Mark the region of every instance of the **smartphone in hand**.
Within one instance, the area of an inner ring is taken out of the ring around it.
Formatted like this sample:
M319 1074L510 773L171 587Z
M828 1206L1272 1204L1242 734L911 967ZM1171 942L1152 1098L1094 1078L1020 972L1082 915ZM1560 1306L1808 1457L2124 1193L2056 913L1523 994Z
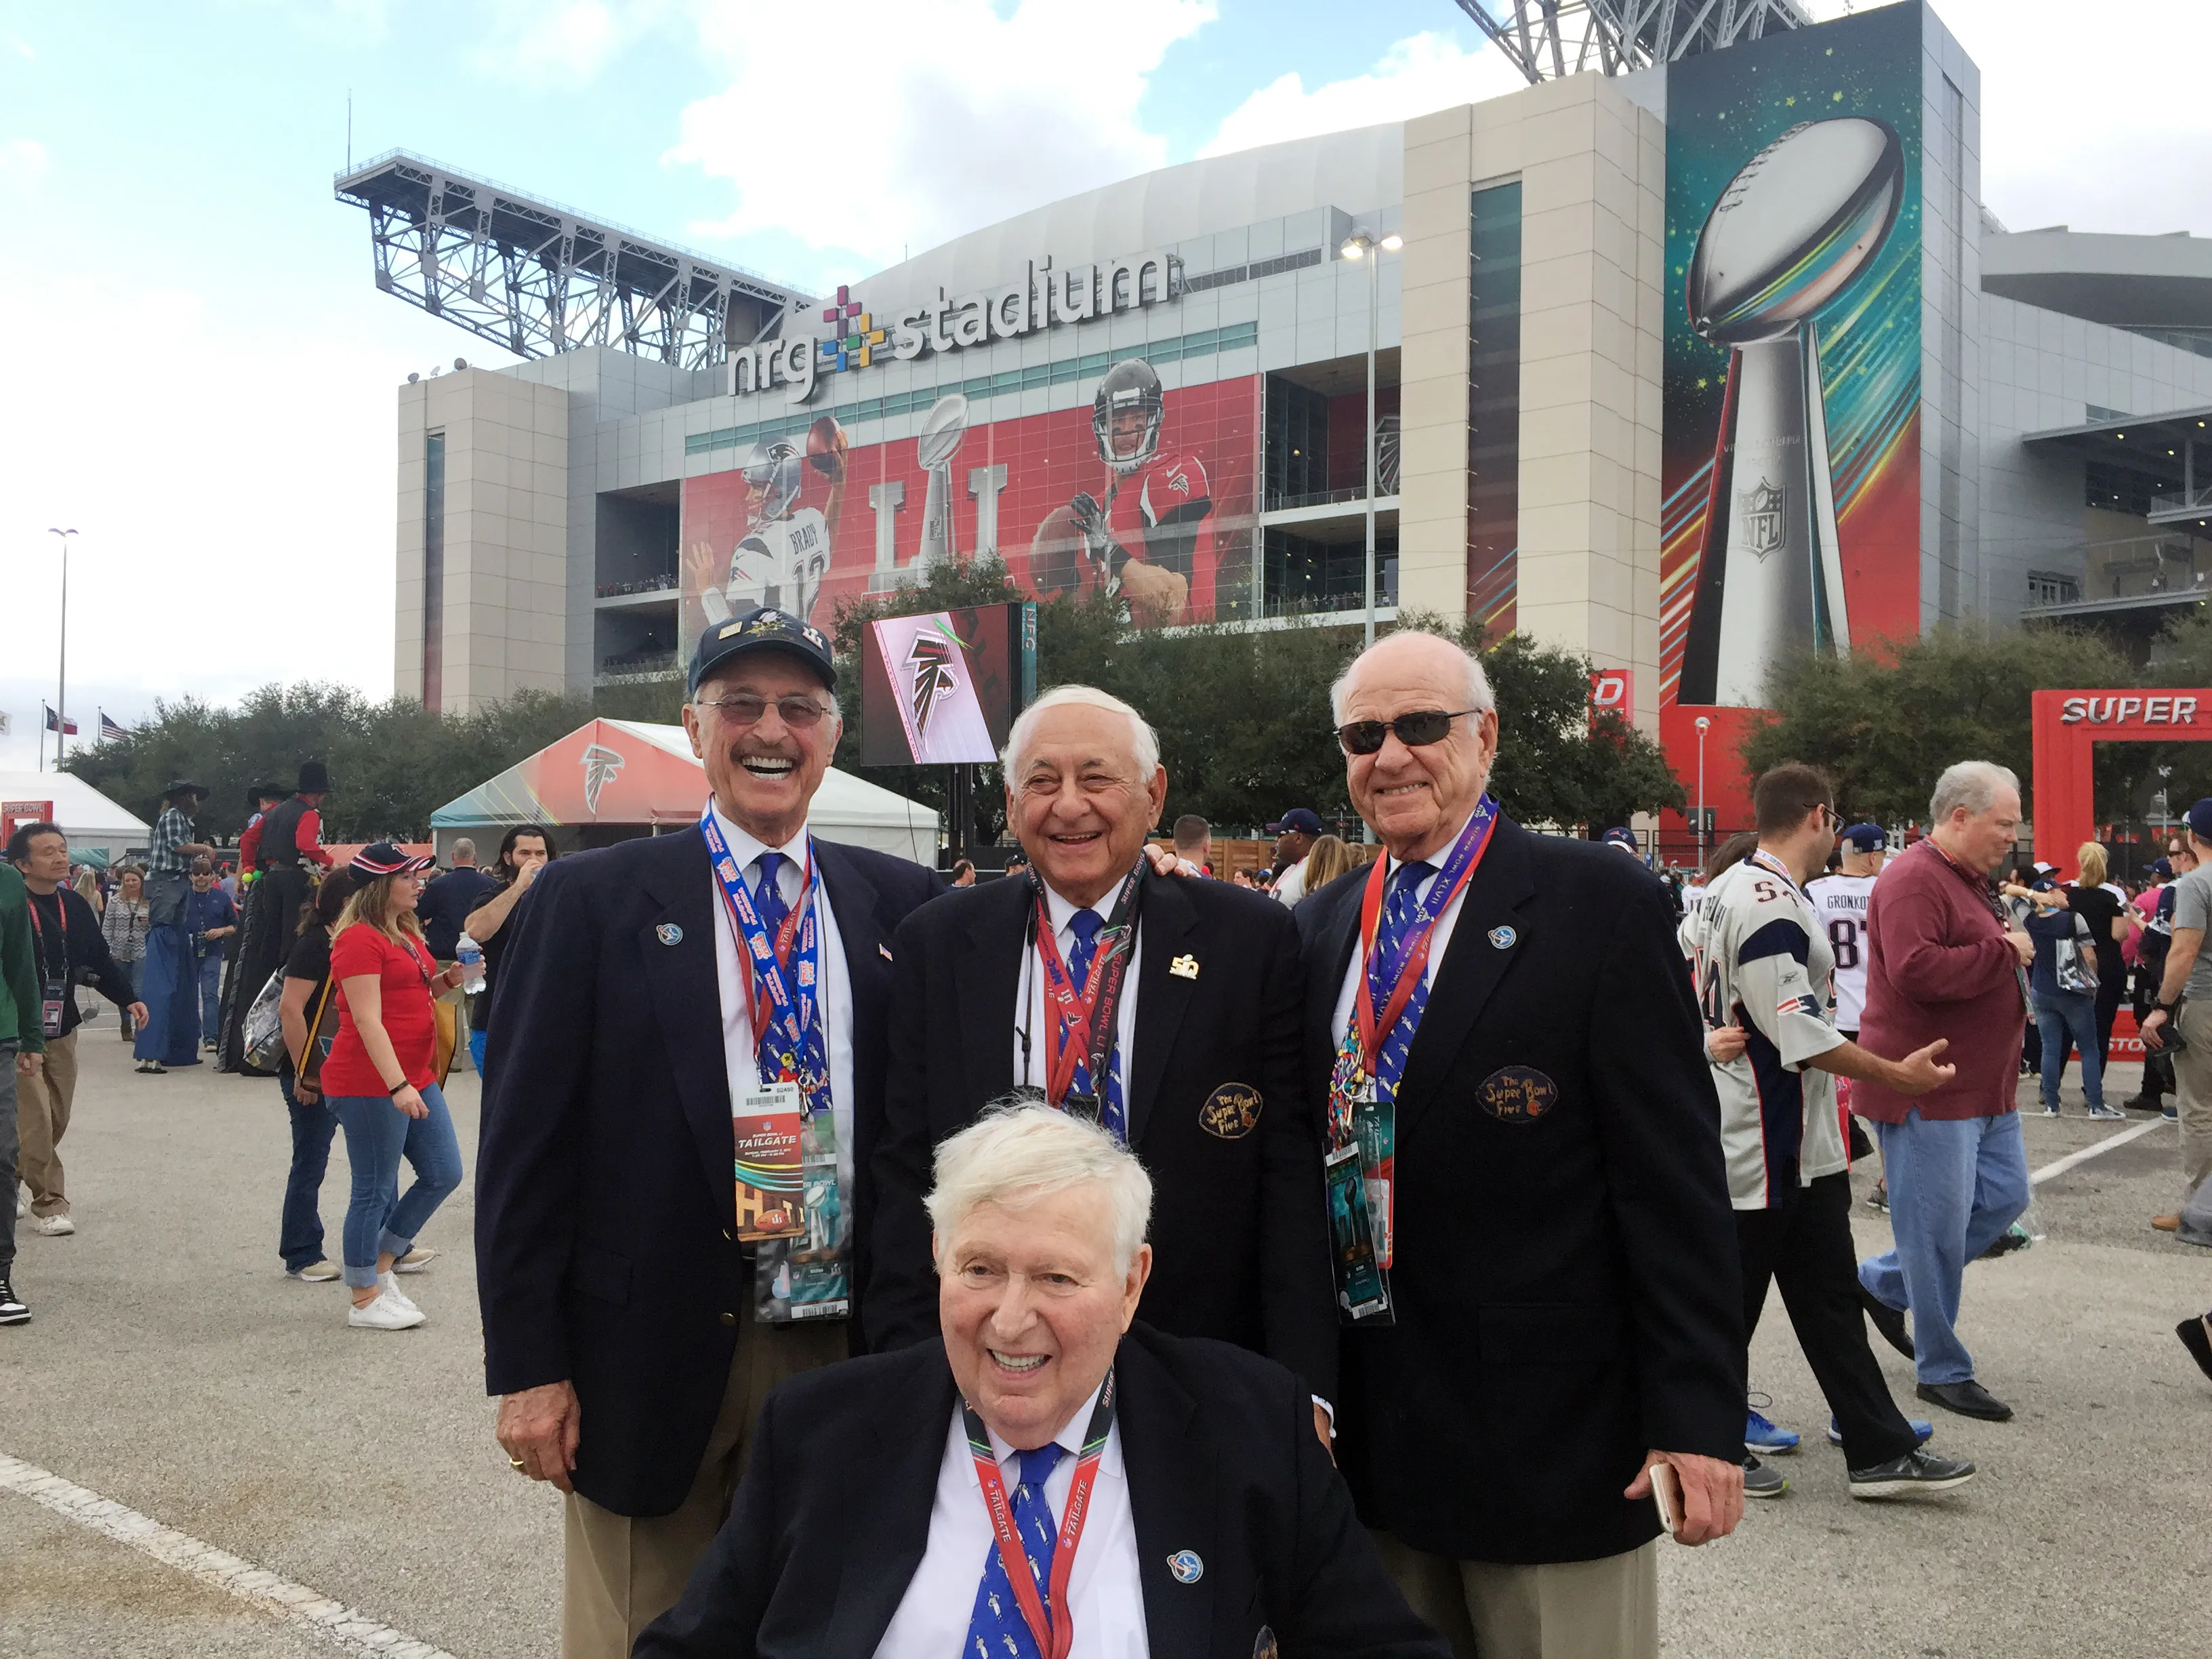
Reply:
M1683 1500L1679 1474L1671 1462L1662 1461L1652 1464L1649 1468L1653 1498L1663 1528L1670 1536L1679 1532L1683 1513Z

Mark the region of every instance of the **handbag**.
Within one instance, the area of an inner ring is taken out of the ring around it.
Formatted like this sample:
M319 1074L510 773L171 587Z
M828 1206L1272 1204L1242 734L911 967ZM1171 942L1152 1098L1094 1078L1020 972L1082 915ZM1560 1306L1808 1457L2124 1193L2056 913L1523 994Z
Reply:
M2054 951L2054 975L2057 985L2062 991L2094 996L2099 990L2100 980L2096 951L2088 921L2077 914L2073 916L2074 932L2071 937L2057 941Z
M280 966L253 999L243 1024L243 1055L247 1063L264 1072L275 1072L286 1053L281 1014L284 969Z
M336 980L326 975L308 1027L309 1034L298 1073L300 1080L320 1092L319 1071L331 1052L339 1023L339 1012L335 1000Z
M434 1027L433 1065L434 1080L441 1089L444 1086L452 1066L458 1044L457 1004L434 996L432 1002Z

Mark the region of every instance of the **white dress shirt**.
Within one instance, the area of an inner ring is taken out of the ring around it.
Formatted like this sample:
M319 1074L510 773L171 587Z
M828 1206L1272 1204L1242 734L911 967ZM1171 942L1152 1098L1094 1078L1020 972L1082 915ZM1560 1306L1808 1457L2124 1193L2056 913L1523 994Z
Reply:
M1013 1042L1013 1075L1017 1085L1046 1089L1048 1073L1053 1014L1048 1012L1043 971L1035 944L1028 947L1018 982ZM1116 1013L1117 1042L1115 1058L1126 1113L1130 1103L1141 946L1141 921L1132 942L1133 959L1125 973ZM1071 921L1080 908L1045 886L1046 902L1063 962L1068 958L1077 939ZM1103 921L1109 916L1113 894L1095 909ZM1096 1079L1103 1104L1104 1094L1102 1080ZM1029 1037L1026 1056L1023 1039L1025 1030Z
M812 900L819 920L820 1006L825 1026L841 1189L849 1194L853 1189L853 1138L854 1038L852 999L845 953L829 896L817 867ZM742 957L736 924L717 878L710 872L712 908L719 918L715 933L717 975L727 1079L732 1108L743 1092L757 1088L760 1079L751 1018L751 981ZM718 805L713 810L716 824L749 891L754 890L759 876L758 860L764 852L777 852L785 859L778 872L778 887L787 908L796 906L803 883L807 852L807 832L805 827L784 847L768 848L720 812Z
M1354 949L1337 1001L1330 1028L1339 1045L1353 1022L1356 995L1365 965L1356 933ZM1466 895L1464 884L1439 917L1434 929L1431 949L1424 966L1424 987L1432 990L1435 975L1445 957ZM1442 872L1440 868L1420 883L1416 890L1417 901L1425 901ZM1402 860L1389 856L1386 880L1394 880ZM1451 842L1437 856L1447 857Z
M955 1405L939 1468L926 1551L875 1653L877 1659L973 1659L972 1650L963 1652L986 1562L997 1546L958 1406ZM1148 1649L1137 1543L1118 1421L1109 1430L1066 1592L1074 1625L1071 1659L1147 1659ZM1056 1522L1063 1517L1077 1458L1097 1401L1096 1389L1054 1437L1066 1451L1046 1483L1045 1494ZM989 1437L1012 1503L1019 1478L1019 1454L994 1433Z

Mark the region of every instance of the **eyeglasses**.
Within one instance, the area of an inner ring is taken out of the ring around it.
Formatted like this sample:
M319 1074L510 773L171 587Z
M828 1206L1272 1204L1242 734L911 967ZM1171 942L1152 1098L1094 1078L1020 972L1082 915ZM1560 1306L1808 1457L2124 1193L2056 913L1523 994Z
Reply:
M1378 752L1389 734L1394 734L1408 748L1431 745L1445 738L1455 720L1484 712L1474 709L1451 712L1427 710L1407 713L1388 721L1372 720L1352 722L1336 729L1335 734L1347 755L1370 755Z
M756 694L735 694L718 698L695 700L695 708L718 711L733 726L744 729L758 724L772 701ZM817 699L796 694L773 701L784 726L800 730L811 728L822 720L826 711Z

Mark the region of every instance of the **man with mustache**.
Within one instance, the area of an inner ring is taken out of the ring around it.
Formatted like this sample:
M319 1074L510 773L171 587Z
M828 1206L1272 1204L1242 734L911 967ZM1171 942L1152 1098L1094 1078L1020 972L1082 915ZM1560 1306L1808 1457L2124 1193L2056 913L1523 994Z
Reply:
M684 722L713 792L696 827L562 859L545 867L513 915L489 1037L501 1061L486 1093L478 1164L477 1247L489 1392L501 1398L495 1434L516 1471L566 1493L563 1659L615 1659L676 1597L727 1512L763 1398L775 1382L854 1351L870 1194L864 1177L884 1085L893 930L944 884L934 872L902 860L811 837L806 820L842 728L828 639L817 628L765 606L707 628L693 659Z

